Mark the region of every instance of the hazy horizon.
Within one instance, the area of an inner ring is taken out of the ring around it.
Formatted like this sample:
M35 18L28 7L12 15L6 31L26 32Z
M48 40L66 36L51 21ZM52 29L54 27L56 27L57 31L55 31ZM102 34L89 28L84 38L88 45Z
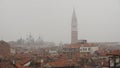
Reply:
M120 26L119 28L120 22L120 1L118 0L1 0L0 3L0 39L2 39L6 41L12 41L16 40L21 37L25 39L30 32L32 36L36 38L40 36L46 41L59 42L61 42L70 43L71 37L71 23L73 8L75 8L77 18L78 22L78 31L79 39L85 39L89 41L90 42L120 42L120 30L119 32Z

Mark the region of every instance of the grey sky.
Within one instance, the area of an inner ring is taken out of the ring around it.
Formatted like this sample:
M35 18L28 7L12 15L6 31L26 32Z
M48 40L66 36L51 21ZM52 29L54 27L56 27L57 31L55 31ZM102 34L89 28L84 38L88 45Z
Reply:
M44 40L49 41L59 42L61 41L66 42L70 42L71 28L71 19L73 8L74 7L75 7L77 16L78 22L79 39L86 39L91 42L97 41L101 42L105 41L120 41L120 17L120 1L118 0L0 0L0 38L2 38L7 41L14 40L15 40L21 37L21 35L24 39L29 32L36 38L40 35Z

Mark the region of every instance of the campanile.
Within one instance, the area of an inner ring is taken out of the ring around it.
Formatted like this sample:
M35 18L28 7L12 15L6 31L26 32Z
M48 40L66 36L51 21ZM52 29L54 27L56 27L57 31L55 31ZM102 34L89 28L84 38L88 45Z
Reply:
M78 39L78 34L77 23L77 19L75 11L75 9L73 9L72 19L71 24L71 44L77 43Z

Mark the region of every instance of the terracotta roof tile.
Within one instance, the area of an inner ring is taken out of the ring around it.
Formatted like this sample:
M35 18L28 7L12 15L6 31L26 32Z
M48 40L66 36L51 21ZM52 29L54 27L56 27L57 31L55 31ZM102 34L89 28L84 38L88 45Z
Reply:
M15 68L14 65L13 65L8 61L2 61L4 62L0 62L0 68Z
M120 56L120 50L115 50L111 52L106 54L107 55L116 55Z
M59 60L52 62L47 63L53 67L62 67L67 66L71 66L76 64L73 60L63 59L59 59Z

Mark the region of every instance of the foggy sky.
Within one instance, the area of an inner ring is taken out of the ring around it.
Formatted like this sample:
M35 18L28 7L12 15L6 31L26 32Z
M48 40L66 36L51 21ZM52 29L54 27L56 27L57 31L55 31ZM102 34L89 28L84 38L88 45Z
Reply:
M120 1L118 0L0 0L0 39L7 40L5 41L10 41L15 40L21 37L24 38L30 33L36 38L39 36L40 36L46 41L61 42L70 42L71 38L71 20L72 16L73 8L75 8L78 22L78 31L79 39L86 39L90 42L112 42L110 41L116 42L120 42Z

